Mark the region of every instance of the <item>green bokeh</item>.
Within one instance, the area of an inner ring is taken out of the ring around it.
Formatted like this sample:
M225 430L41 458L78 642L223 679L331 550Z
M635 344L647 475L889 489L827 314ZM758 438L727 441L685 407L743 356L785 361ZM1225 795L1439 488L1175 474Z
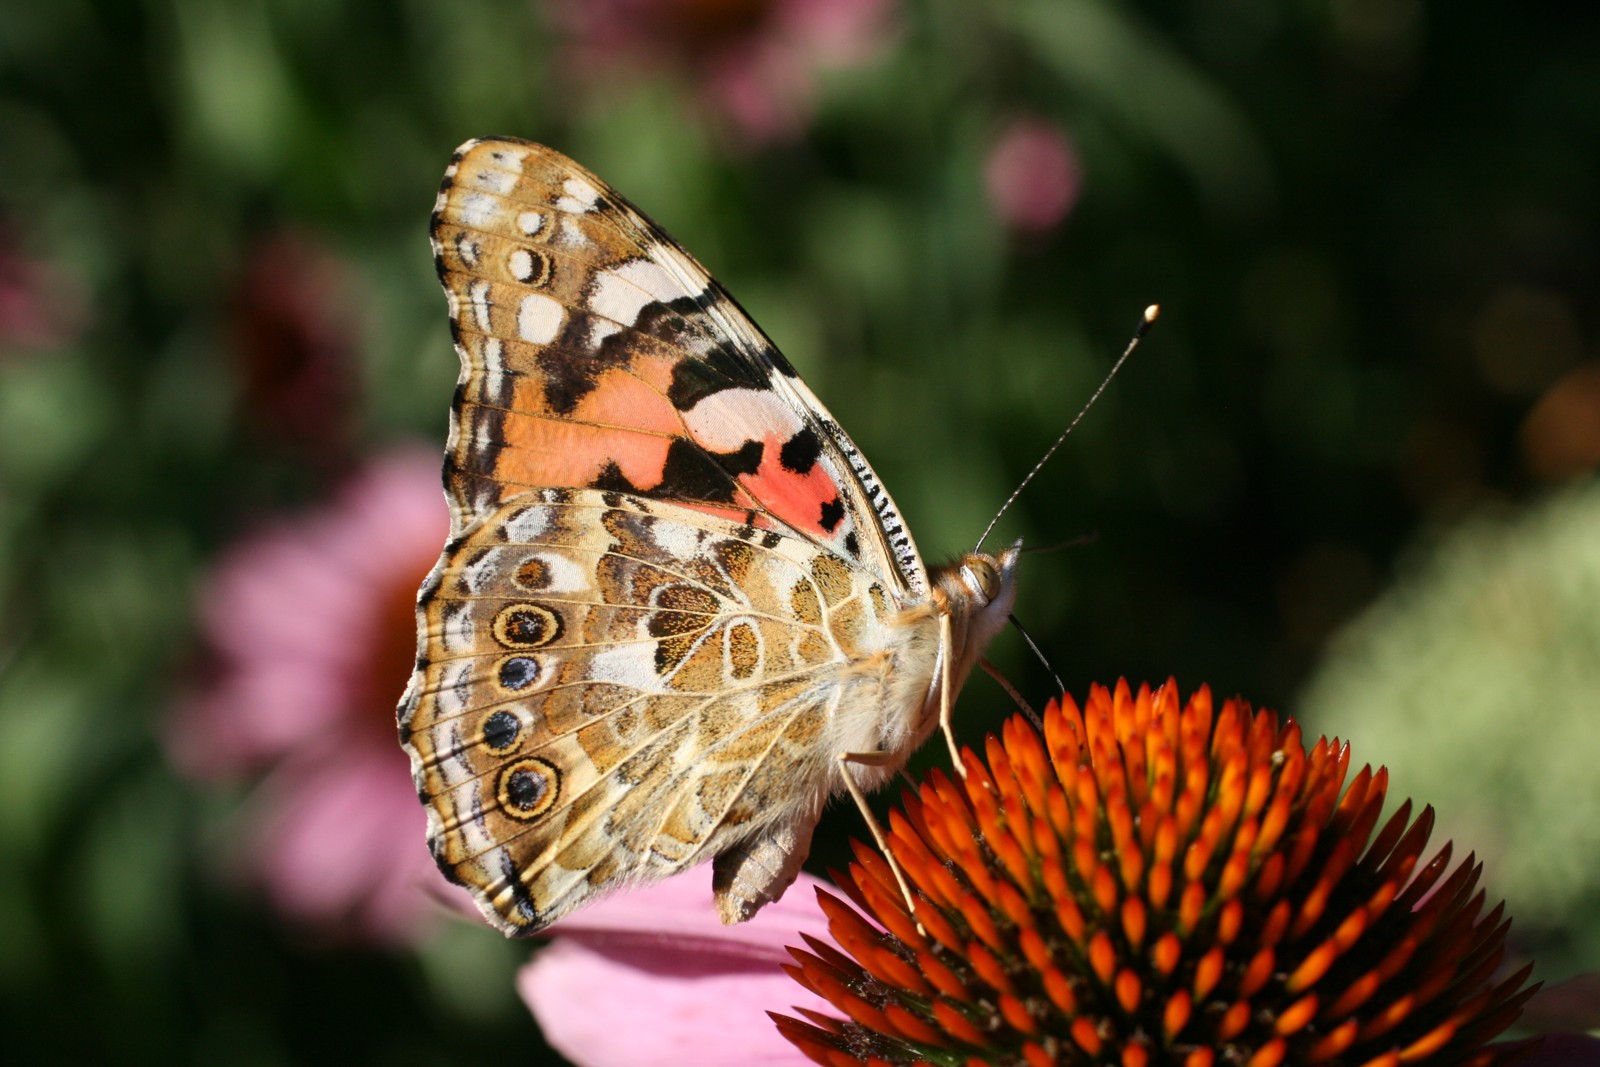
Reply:
M1551 387L1596 359L1600 16L1582 9L1382 2L1017 0L1003 4L903 3L884 46L860 66L819 72L815 104L793 139L741 144L672 65L579 78L547 6L506 0L472 6L367 0L74 0L7 6L0 16L0 251L44 268L35 296L55 324L51 339L0 337L0 1005L23 1052L58 1060L141 1062L467 1061L483 1054L538 1059L538 1034L508 990L519 953L469 929L407 954L309 945L249 893L219 882L210 859L231 799L183 782L165 763L157 735L199 654L191 598L211 558L252 522L315 502L360 454L402 438L442 442L455 367L426 240L427 213L449 152L466 137L508 133L554 144L607 178L703 258L771 334L872 460L931 559L962 550L1098 383L1149 301L1165 308L1151 339L1000 528L1035 545L1092 540L1027 562L1019 611L1072 691L1119 677L1211 684L1349 736L1362 760L1393 763L1403 791L1447 805L1443 782L1499 778L1485 752L1592 753L1596 720L1593 616L1570 604L1547 648L1577 673L1552 677L1538 659L1484 656L1479 639L1448 629L1450 594L1512 528L1476 526L1430 567L1432 595L1388 594L1298 702L1332 635L1390 586L1404 548L1491 505L1512 516L1538 504L1557 472L1531 458L1529 416ZM249 425L229 311L251 250L278 233L299 234L343 272L335 309L352 341L351 449L312 451ZM1597 814L1594 789L1505 790L1492 796L1535 875L1500 881L1563 967L1594 966L1594 915L1543 860ZM988 209L981 168L998 133L1016 115L1037 115L1068 134L1084 167L1083 195L1063 225L1043 236L1010 235ZM962 732L973 740L1006 713L1005 699L980 679L962 702ZM993 656L1030 695L1047 696L1045 673L1004 637ZM813 867L840 863L857 817L827 816ZM1561 588L1566 558L1543 541L1526 550ZM1600 523L1570 496L1563 521ZM1533 732L1505 725L1561 707Z

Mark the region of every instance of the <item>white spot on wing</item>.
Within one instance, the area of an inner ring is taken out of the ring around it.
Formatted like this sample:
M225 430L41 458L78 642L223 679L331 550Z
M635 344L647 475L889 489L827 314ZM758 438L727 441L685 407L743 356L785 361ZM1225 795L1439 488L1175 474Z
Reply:
M555 553L536 553L524 558L535 559L544 564L546 584L539 589L539 593L584 593L590 590L589 578L584 569L571 559Z
M564 246L578 248L585 247L589 244L589 240L576 216L566 215L559 218L560 230L554 241Z
M473 670L472 660L468 659L447 665L441 673L439 687L436 695L437 703L436 719L450 718L465 711L469 705L470 687Z
M698 558L700 541L697 531L691 527L673 522L661 521L651 527L652 536L658 546L676 558L687 560Z
M517 511L508 517L504 525L506 542L525 544L534 543L548 529L552 510L542 506L530 506Z
M506 170L489 168L475 172L474 183L478 188L502 195L507 194L513 190L517 183L517 175Z
M517 225L523 234L530 236L537 234L543 226L545 220L543 214L535 211L524 211L517 216Z
M667 683L655 673L655 641L611 645L597 652L591 658L589 676L590 680L614 682L647 693L663 693L669 691Z
M500 396L503 386L504 367L503 350L503 343L499 337L490 337L485 339L480 350L481 359L485 381L485 393L489 398Z
M530 252L525 249L518 249L509 256L508 266L513 276L519 281L526 282L533 276L533 260Z
M622 331L623 327L619 324L608 319L592 315L589 320L588 346L597 351L609 337Z
M653 302L668 302L692 293L674 276L659 264L648 259L635 259L611 270L598 272L591 284L588 306L592 311L626 325L632 325L643 307Z
M494 579L499 563L495 553L487 553L480 559L464 568L460 575L460 584L468 595L475 595L482 593Z
M445 610L443 614L441 640L445 650L450 653L463 653L472 651L475 633L473 621L469 612L462 605Z
M505 169L519 174L523 173L523 162L529 153L527 149L501 148L491 152L490 157L499 166Z
M485 828L470 816L476 802L480 800L483 784L475 778L452 787L450 791L453 810L460 814L460 821L452 828L461 835L463 844L470 856L494 849L496 844Z
M483 192L471 192L461 198L458 209L458 213L461 224L472 228L483 229L489 227L496 213L497 199Z
M723 390L706 395L682 416L696 442L714 451L729 452L744 446L747 441L776 437L785 441L803 426L801 415L775 391L741 388Z
M490 284L486 281L479 279L469 283L468 294L476 321L480 332L486 333L491 329L490 314L490 303L488 299Z
M598 190L587 181L574 177L566 180L563 184L563 190L566 195L558 199L556 206L564 211L575 214L582 214L592 209L599 195Z
M478 455L486 455L494 443L490 435L491 423L487 418L477 418L474 422L472 452Z
M524 296L519 307L517 323L519 336L529 343L546 344L555 338L562 325L564 314L561 304L549 296L539 293Z

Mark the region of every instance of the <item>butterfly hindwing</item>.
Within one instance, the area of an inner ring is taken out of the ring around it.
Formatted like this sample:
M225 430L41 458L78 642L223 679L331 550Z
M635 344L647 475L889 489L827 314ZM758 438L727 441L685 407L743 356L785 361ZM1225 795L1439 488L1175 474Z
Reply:
M402 727L415 754L436 857L447 872L479 892L508 933L538 929L601 890L672 874L774 825L810 831L832 780L827 733L843 699L875 700L877 680L845 673L897 611L880 583L793 536L750 529L688 508L592 490L551 489L525 494L470 527L423 589L423 611L431 651Z

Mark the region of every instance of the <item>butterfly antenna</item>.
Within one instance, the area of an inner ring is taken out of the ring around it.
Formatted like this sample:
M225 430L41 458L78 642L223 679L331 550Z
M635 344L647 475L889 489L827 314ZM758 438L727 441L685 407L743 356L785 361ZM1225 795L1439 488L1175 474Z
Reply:
M1040 555L1053 553L1096 543L1100 536L1098 531L1091 531L1066 540L1047 545L1037 546L1024 546L1021 550L1021 555Z
M1024 489L1052 457L1088 411L1093 406L1159 316L1159 305L1152 304L1145 309L1142 320L1124 351L1088 400L1066 428L1006 500L984 531L974 551L979 551L998 522Z
M1015 615L1009 615L1008 620L1011 624L1021 635L1026 643L1050 675L1055 683L1058 692L1065 693L1066 687L1053 667L1038 645Z

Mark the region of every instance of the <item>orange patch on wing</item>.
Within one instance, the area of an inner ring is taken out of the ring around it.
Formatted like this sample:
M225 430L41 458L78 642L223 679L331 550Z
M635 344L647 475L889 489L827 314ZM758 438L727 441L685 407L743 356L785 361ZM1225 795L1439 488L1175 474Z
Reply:
M584 487L592 484L609 462L614 462L632 483L644 489L659 483L670 441L667 437L618 429L577 424L548 417L526 416L513 413L507 415L503 430L504 445L496 456L494 476L501 481L532 486Z
M629 366L631 373L656 391L667 404L666 395L671 385L674 369L681 360L681 357L653 355L644 351L635 354Z
M831 531L822 526L822 509L825 504L839 499L840 495L837 485L827 474L820 460L804 476L783 468L779 457L785 439L776 437L767 437L762 462L753 474L741 476L739 481L776 516L791 527L824 540L831 538L840 528L836 524Z
M602 373L593 389L578 403L572 415L573 420L613 427L624 427L633 431L681 436L685 431L681 417L662 394L634 374L621 370L613 369ZM652 484L660 480L658 475Z
M592 485L607 465L614 462L628 482L646 491L660 484L672 436L682 434L681 419L662 395L645 382L620 369L606 370L569 416L539 414L546 409L540 382L521 380L502 428L503 445L495 461L495 477L518 484L581 487Z

